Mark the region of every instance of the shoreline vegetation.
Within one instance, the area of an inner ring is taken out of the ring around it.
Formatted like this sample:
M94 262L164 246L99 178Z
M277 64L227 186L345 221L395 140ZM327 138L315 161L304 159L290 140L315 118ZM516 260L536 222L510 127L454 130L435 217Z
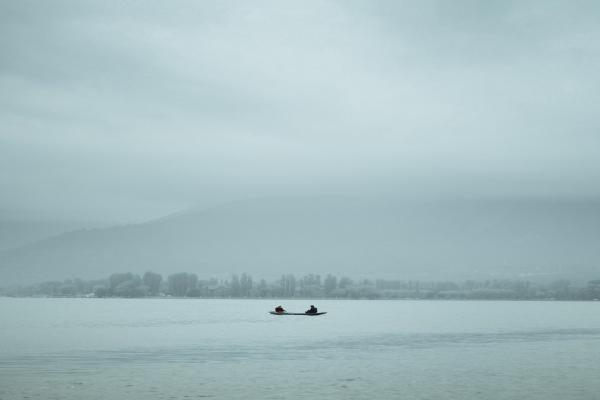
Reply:
M288 273L273 281L255 280L249 274L233 275L227 279L199 279L196 274L183 272L169 275L165 280L160 274L149 271L142 275L131 273L116 273L105 279L97 280L67 279L63 281L50 281L28 286L6 287L0 289L0 296L9 297L76 297L99 298L170 298L267 299L271 298L302 299L347 299L464 300L556 300L591 301L600 299L600 279L588 281L585 285L576 286L567 280L558 280L545 284L535 283L525 280L487 280L483 281L467 280L459 282L375 279L352 279L329 274L323 278L317 274L309 274L299 277Z

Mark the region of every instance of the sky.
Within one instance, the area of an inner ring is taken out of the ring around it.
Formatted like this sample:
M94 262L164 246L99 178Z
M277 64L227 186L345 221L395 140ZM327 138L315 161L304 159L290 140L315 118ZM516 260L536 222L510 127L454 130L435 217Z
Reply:
M449 198L455 196L569 198L597 198L600 194L600 4L595 1L316 1L312 2L180 1L0 1L0 215L116 222L142 221L198 204L207 205L251 197L280 195L363 194Z

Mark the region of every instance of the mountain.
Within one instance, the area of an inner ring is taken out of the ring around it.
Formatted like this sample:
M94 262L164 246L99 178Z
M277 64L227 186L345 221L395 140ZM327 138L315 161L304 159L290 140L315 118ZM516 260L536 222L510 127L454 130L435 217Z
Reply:
M25 245L31 243L68 231L81 227L81 223L58 221L34 220L26 218L17 218L5 215L7 213L0 213L0 252Z
M165 274L184 271L210 276L243 272L270 277L285 273L330 273L366 276L391 276L402 279L457 279L491 277L539 276L560 277L566 276L599 277L600 259L600 201L501 200L461 200L420 202L416 200L387 199L383 200L336 197L254 199L206 209L194 209L144 223L110 228L74 231L0 253L0 278L5 283L27 283L72 277L101 278L115 272L142 272L152 270Z

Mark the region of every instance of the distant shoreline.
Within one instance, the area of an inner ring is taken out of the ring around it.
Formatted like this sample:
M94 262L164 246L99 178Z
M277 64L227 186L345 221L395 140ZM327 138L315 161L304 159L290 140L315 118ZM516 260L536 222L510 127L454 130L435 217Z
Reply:
M456 282L450 281L389 280L381 279L353 279L342 276L310 274L297 277L292 274L284 274L277 280L254 279L250 274L233 275L228 279L209 278L200 280L196 274L183 272L169 275L165 280L160 274L149 271L142 276L132 273L115 273L104 279L87 281L77 278L60 281L49 281L27 286L0 287L0 296L9 297L70 298L150 298L154 299L183 298L214 299L265 299L330 300L493 300L520 301L597 301L600 297L600 279L588 281L585 285L575 285L567 280L558 280L547 283L538 283L524 280L492 279L481 281L468 280Z
M323 298L301 298L297 297L291 298L268 298L252 297L248 298L230 297L196 297L174 296L157 296L135 297L116 297L74 296L20 296L0 295L0 298L31 299L79 299L102 300L112 300L116 299L123 300L237 300L251 301L256 300L273 300L277 302L282 301L294 300L305 301L328 301L332 300L339 301L346 301L350 302L355 301L421 301L444 302L474 302L478 301L487 302L581 302L598 302L600 299L565 299L547 298L529 299L525 298L521 299L517 298L492 299L478 298L378 298L335 298L331 297Z

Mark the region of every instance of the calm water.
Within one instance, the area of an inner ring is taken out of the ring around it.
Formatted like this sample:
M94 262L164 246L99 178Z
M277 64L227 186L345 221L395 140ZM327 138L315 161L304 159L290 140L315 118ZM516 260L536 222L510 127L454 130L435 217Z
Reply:
M0 399L304 399L600 399L600 303L566 302L320 301L316 305L328 315L317 317L272 316L266 312L280 303L290 311L303 311L310 304L305 301L146 299L0 299Z

